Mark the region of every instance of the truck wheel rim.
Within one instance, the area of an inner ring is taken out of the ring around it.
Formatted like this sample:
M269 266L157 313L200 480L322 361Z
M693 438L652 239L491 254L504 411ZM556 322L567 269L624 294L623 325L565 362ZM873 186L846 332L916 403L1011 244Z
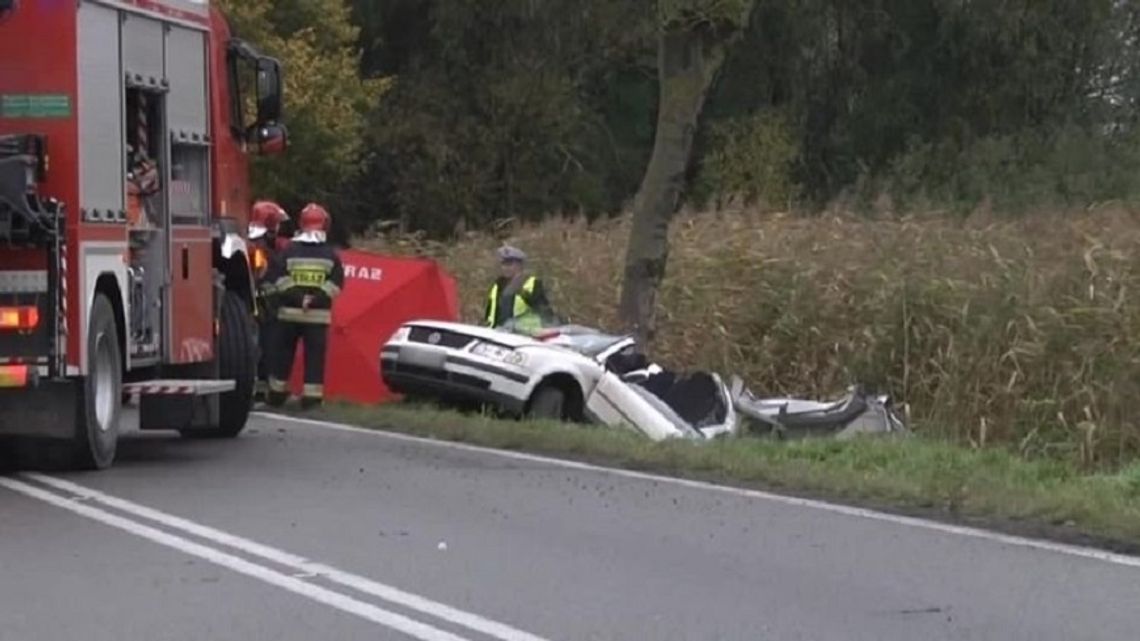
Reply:
M95 365L93 375L93 391L96 422L100 431L105 432L111 428L111 422L113 418L115 401L114 382L114 357L109 339L106 334L102 334L97 337L95 356Z

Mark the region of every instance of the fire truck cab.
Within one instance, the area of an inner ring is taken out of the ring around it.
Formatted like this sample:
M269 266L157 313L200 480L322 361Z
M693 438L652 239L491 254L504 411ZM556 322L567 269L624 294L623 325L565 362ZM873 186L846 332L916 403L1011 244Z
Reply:
M250 203L249 154L282 154L288 143L283 123L280 64L233 36L225 18L208 0L0 0L0 454L89 469L108 468L116 455L123 401L138 399L140 430L176 430L187 436L234 437L243 430L252 407L257 358L254 289L245 232Z

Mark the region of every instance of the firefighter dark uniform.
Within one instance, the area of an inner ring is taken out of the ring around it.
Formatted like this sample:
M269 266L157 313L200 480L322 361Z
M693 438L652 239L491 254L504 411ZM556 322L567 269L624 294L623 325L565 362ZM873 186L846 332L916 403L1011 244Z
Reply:
M257 292L256 293L259 354L255 397L262 400L267 396L270 365L268 357L271 347L272 336L276 313L265 293L266 277L270 262L279 249L279 241L277 233L282 223L289 219L288 213L276 203L269 201L257 201L252 208L248 231L251 250L251 260Z
M551 307L541 280L536 276L524 273L525 253L514 247L506 246L499 249L498 253L502 274L491 286L487 298L484 317L486 326L493 328L501 327L509 321L513 321L515 329L525 332L534 332L542 328L543 317L550 314Z
M269 383L269 404L276 406L282 405L288 396L288 381L292 368L297 341L303 341L305 362L302 407L308 408L323 402L325 362L328 329L331 322L332 304L344 285L343 265L334 248L327 243L326 235L330 220L328 213L321 206L310 204L299 215L300 232L285 250L277 254L269 269L266 287L276 311L276 323L270 348L270 361L273 367Z

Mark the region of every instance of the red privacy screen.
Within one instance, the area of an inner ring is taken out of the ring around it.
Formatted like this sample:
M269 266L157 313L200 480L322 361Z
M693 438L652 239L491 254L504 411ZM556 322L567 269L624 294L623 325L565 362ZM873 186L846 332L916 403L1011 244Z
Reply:
M396 258L355 250L340 251L345 270L345 288L334 304L330 331L324 384L326 399L366 403L379 403L392 399L393 395L383 384L380 374L379 354L382 345L402 323L415 319L429 319L455 322L459 320L459 302L455 280L434 261L426 259ZM303 348L299 347L290 382L293 394L301 394Z

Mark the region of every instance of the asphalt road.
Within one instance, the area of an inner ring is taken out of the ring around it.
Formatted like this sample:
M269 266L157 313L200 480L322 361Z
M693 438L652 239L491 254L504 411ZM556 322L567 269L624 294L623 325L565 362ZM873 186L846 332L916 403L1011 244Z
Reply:
M244 437L232 442L194 442L163 434L126 439L116 468L98 474L0 476L0 640L392 639L541 641L546 640L1031 640L1140 639L1140 560L1090 554L837 511L755 496L391 437L258 417Z

